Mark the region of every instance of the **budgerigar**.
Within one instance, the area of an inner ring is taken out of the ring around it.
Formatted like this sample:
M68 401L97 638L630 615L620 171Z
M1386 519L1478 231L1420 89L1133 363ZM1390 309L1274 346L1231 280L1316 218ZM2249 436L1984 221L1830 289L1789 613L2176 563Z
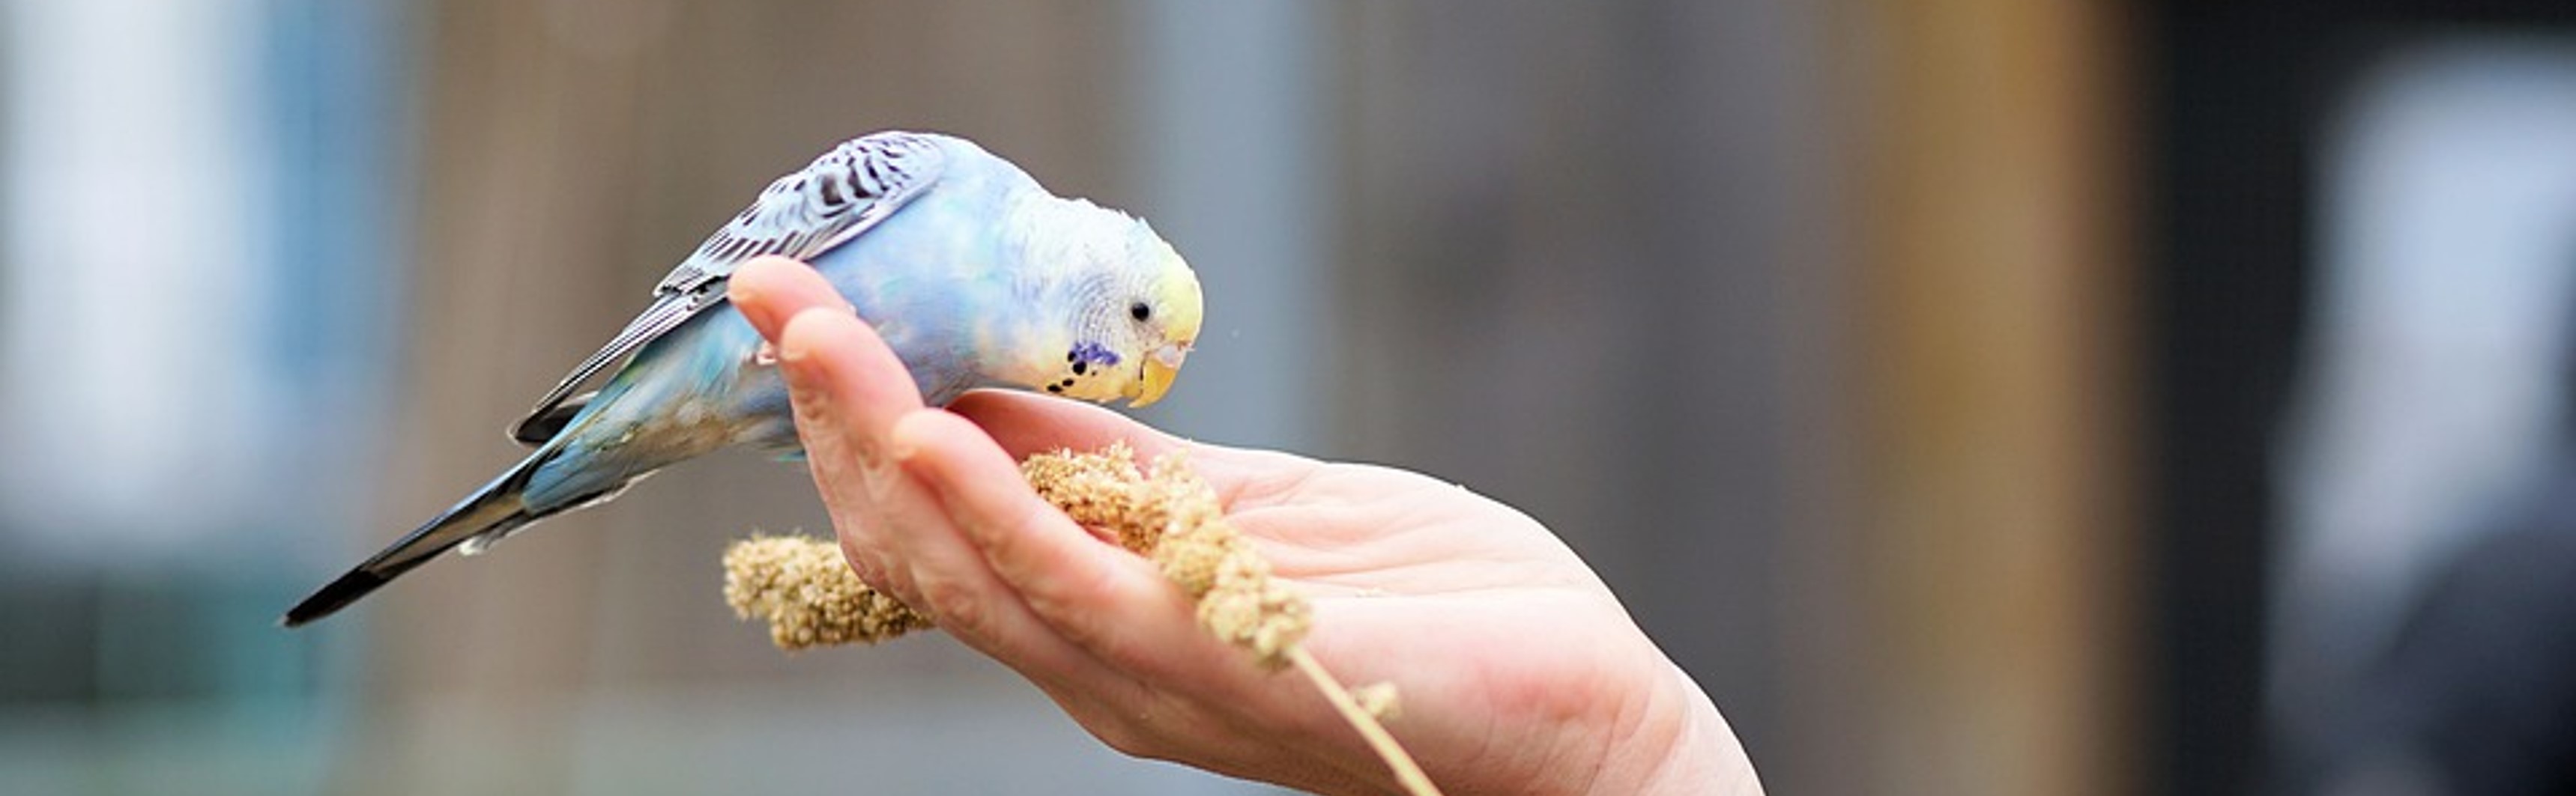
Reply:
M1198 335L1203 307L1198 281L1183 259L1142 221L1082 200L1055 197L1019 168L964 139L928 133L883 132L848 141L773 184L659 283L645 311L547 393L511 433L536 451L487 485L291 608L282 621L290 628L327 616L453 547L472 554L543 518L607 500L659 468L730 445L745 444L792 452L797 445L785 388L756 331L725 301L725 281L739 263L772 253L808 262L827 278L904 362L930 404L942 405L973 387L1013 386L1095 401L1123 398L1140 407L1164 396ZM594 376L625 361L596 392L576 395Z

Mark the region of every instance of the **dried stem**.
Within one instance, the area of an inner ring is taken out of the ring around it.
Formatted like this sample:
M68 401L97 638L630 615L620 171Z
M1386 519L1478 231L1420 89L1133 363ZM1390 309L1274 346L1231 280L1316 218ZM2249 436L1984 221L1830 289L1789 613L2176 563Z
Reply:
M1412 796L1437 796L1441 793L1410 755L1382 725L1374 711L1362 706L1358 699L1301 646L1288 651L1289 660L1305 675L1388 766L1400 785Z

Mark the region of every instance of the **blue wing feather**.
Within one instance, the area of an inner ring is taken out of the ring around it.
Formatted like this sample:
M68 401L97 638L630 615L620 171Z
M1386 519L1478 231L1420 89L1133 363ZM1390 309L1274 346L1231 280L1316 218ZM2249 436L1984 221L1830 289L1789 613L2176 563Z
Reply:
M805 168L772 182L746 210L716 232L657 284L652 302L604 346L580 362L511 427L510 436L527 444L541 444L548 437L545 420L564 401L600 372L724 300L724 282L740 263L771 254L809 261L869 230L937 183L946 161L935 139L917 133L885 132L854 139L822 155Z

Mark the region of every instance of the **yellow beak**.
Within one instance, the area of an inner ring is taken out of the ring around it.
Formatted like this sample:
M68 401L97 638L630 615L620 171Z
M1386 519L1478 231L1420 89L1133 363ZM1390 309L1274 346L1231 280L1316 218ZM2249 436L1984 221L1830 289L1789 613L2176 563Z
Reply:
M1140 389L1131 399L1128 405L1133 408L1141 408L1157 402L1169 391L1186 356L1188 350L1180 344L1166 344L1153 352L1143 364L1143 376Z

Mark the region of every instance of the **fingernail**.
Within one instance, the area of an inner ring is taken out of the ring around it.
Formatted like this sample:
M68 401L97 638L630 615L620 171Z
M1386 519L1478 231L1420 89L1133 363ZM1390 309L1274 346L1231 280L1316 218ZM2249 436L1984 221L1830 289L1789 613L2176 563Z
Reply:
M913 429L924 420L917 419L933 410L920 409L911 411L893 423L888 434L890 454L895 461L902 463L909 463L918 457L920 450L918 438L922 432Z
M789 361L803 360L811 356L814 344L819 339L831 336L833 332L825 331L831 326L827 319L830 313L821 306L809 306L792 312L780 326L776 338L781 359ZM795 333L794 329L800 325L810 327L802 334Z
M802 391L814 386L815 375L810 335L789 335L783 326L775 343L764 341L764 346L774 358L792 390ZM794 325L791 318L789 326Z
M791 347L780 347L774 352L778 368L792 395L801 400L819 400L823 397L813 391L815 375L811 372L812 364L808 358L808 352L801 348Z

